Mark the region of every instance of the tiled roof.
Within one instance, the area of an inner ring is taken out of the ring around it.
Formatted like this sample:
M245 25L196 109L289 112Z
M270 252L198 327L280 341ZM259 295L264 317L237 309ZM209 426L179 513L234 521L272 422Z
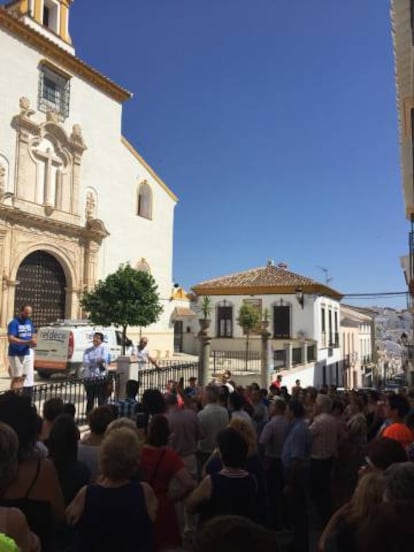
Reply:
M307 277L299 275L282 268L271 265L256 268L201 282L195 286L198 290L204 287L226 287L230 286L234 287L269 286L291 286L312 285L317 283L315 281Z
M176 307L174 311L174 316L177 318L196 317L196 314L194 311L189 308L185 307Z
M210 293L216 293L222 290L227 292L232 289L236 290L241 294L254 289L256 293L260 293L261 287L264 293L281 293L289 289L301 288L305 291L312 292L320 292L321 294L340 298L340 293L308 277L297 274L282 267L268 264L266 267L260 267L204 281L197 284L192 288L197 294Z

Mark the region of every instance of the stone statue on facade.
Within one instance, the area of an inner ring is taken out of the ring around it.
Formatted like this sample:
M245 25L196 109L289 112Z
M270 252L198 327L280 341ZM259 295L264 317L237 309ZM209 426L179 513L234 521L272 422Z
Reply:
M0 163L0 200L4 198L6 191L6 170L4 166Z
M92 191L87 191L86 201L85 216L87 220L90 220L96 218L96 199Z
M20 114L21 116L26 117L30 117L36 112L30 108L30 100L26 97L21 97L19 100Z

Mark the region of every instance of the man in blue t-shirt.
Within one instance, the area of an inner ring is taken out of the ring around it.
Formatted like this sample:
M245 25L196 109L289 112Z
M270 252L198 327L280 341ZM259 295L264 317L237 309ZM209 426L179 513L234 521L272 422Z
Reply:
M8 350L9 368L9 373L12 379L11 384L11 389L17 389L26 386L33 386L34 360L34 353L33 349L37 344L37 339L36 330L31 319L32 315L32 307L28 304L21 306L20 315L13 319L8 325L8 338L9 346Z

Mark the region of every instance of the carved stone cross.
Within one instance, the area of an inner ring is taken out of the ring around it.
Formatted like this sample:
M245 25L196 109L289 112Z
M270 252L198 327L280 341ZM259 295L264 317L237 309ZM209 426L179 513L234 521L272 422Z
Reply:
M45 162L45 170L44 193L44 205L47 207L54 207L54 202L52 196L52 173L53 167L60 168L63 164L62 159L54 154L53 150L51 148L47 148L46 152L42 151L36 151L36 156Z

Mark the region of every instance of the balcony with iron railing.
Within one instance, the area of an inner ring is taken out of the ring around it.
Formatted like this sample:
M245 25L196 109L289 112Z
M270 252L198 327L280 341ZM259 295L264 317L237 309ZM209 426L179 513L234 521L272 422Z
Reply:
M339 333L330 333L329 336L329 347L332 348L339 348Z
M373 361L373 359L371 355L363 355L361 359L361 365L367 365L372 363Z
M292 365L295 366L302 364L303 360L303 349L301 348L292 348Z

